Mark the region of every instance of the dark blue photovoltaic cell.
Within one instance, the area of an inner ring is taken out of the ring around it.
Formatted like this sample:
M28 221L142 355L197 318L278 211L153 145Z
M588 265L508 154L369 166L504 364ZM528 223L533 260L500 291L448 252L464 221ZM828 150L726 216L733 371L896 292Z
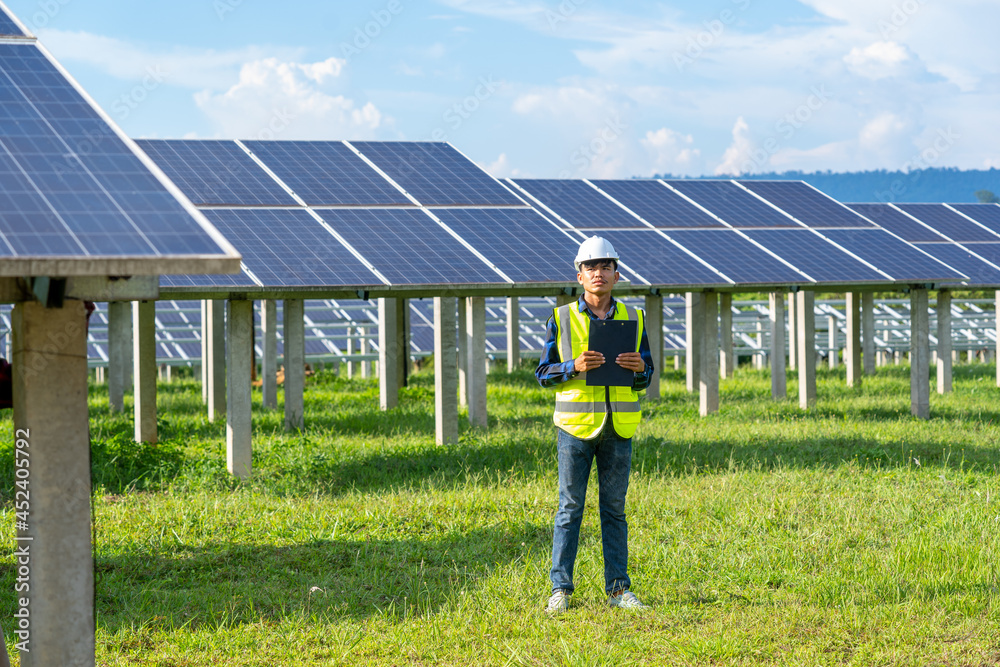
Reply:
M960 212L970 217L991 230L1000 234L1000 205L993 203L989 204L953 204L951 206Z
M242 272L235 274L176 275L160 275L160 287L204 287L257 286L251 278Z
M608 239L612 244L623 262L653 285L668 286L696 286L711 285L718 286L730 284L718 274L686 253L654 230L653 229L600 231L600 235Z
M785 227L802 228L796 222L730 181L718 180L667 180L666 183L734 227L741 228L768 227Z
M896 203L895 206L918 219L955 242L1000 242L1000 237L941 204L914 204Z
M877 229L835 230L822 230L824 236L891 276L895 280L926 281L950 279L964 279L965 277L924 254L911 245L893 236L886 231Z
M805 229L792 230L745 230L745 234L801 270L818 282L842 283L886 281L887 278L865 264L849 255L813 232Z
M713 230L669 231L667 235L720 271L735 282L744 284L801 283L809 282L805 275L788 266L742 236L734 229Z
M341 142L325 141L245 141L245 145L308 205L413 205L409 199L354 152Z
M24 32L8 14L2 10L0 10L0 36L25 36Z
M980 257L995 265L1000 266L1000 242L996 243L965 243L961 244L968 250L971 251Z
M435 215L515 282L576 281L576 272L572 263L581 240L572 238L531 209L434 209Z
M923 243L917 244L920 249L932 255L943 262L969 276L966 282L969 285L982 286L1000 286L1000 269L990 265L963 247L949 242L943 243Z
M852 227L871 228L873 225L830 197L801 181L768 181L740 180L742 185L794 217L807 226L813 228L842 227Z
M353 246L381 273L394 285L447 284L507 284L504 280L484 262L444 230L441 226L422 211L410 209L322 209L317 211L324 220Z
M556 179L517 179L515 183L540 201L573 227L580 229L609 228L649 228L641 221L582 180Z
M136 140L138 144L194 204L203 205L294 206L298 203L241 148L234 141L208 140Z
M218 245L33 43L0 44L0 248L10 256L48 256L55 255L152 257L170 255L223 255Z
M864 216L879 226L897 235L907 242L937 242L946 240L942 235L888 204L882 203L863 203L859 204L847 204L851 209Z
M469 205L473 206L505 205L522 206L525 204L474 163L466 158L449 144L441 142L371 142L362 141L350 143L424 206Z
M655 227L660 228L724 228L723 224L656 180L635 179L623 180L591 180L592 183Z
M244 266L266 286L304 286L379 285L383 283L314 218L304 210L242 209L212 209L205 211L208 218L242 254Z

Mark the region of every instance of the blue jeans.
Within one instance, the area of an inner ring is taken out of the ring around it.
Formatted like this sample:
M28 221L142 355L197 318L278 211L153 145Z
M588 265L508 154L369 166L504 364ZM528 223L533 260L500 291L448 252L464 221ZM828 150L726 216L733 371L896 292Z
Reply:
M553 590L562 589L570 592L574 591L573 572L579 541L579 536L592 462L596 459L599 489L599 504L606 590L608 594L629 588L631 583L627 573L628 549L628 530L625 512L625 504L631 464L632 440L620 438L615 432L609 415L607 423L599 436L592 440L581 440L558 429L559 508L555 517L552 559L553 563L550 575Z

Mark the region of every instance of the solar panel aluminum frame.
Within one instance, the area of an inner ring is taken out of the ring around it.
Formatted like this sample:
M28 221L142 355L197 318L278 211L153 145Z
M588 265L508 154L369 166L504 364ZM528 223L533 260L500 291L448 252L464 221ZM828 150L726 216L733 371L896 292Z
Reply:
M178 202L220 249L220 254L200 255L127 256L109 255L90 255L5 257L0 260L0 277L47 276L119 276L177 274L239 273L241 255L163 172L110 117L42 44L32 37L0 38L0 43L17 44L23 48L37 48L44 58L65 80L68 84L114 133L141 163Z

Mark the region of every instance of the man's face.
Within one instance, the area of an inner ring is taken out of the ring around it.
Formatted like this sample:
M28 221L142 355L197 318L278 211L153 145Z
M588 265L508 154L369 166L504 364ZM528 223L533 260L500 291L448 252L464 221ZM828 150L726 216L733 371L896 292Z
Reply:
M618 282L620 275L616 269L614 261L607 260L583 263L578 274L578 281L584 288L587 293L603 296L611 293L614 285Z

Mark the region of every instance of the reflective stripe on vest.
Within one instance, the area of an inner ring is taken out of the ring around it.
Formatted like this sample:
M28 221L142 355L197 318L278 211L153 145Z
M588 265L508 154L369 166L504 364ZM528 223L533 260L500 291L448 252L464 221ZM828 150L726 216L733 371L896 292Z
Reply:
M554 422L559 428L581 439L590 439L598 436L605 425L609 403L615 432L622 438L630 438L634 433L641 417L637 393L630 387L587 387L585 372L558 386L556 399ZM557 327L557 348L562 362L574 359L588 347L590 314L579 311L579 301L555 309L554 317ZM613 319L638 321L635 345L635 351L639 350L645 317L641 311L616 301ZM574 341L578 350L574 354Z

